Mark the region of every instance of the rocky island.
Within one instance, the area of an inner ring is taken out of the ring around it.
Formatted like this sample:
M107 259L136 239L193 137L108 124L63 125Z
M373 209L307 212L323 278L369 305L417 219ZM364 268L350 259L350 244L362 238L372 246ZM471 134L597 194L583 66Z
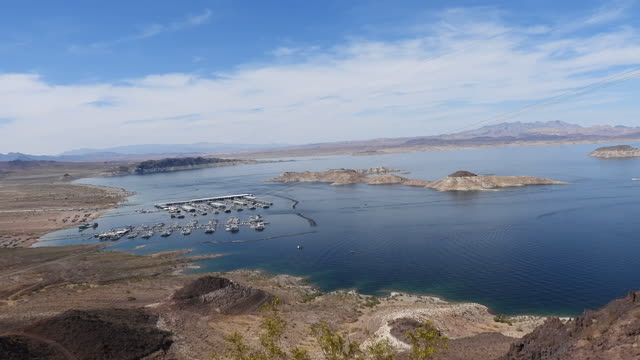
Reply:
M506 176L484 175L479 175L466 171L458 171L444 178L433 183L428 187L441 191L466 191L493 190L508 187L514 187L532 185L548 185L567 184L567 183L544 178L533 177L529 176Z
M404 171L397 169L391 169L384 167L377 167L368 169L333 169L322 172L313 172L309 171L299 172L287 172L275 178L266 180L270 182L314 182L329 183L336 186L363 183L374 185L399 184L410 186L426 186L431 183L427 181L409 179L393 174Z
M334 185L343 185L363 183L373 185L401 185L431 188L441 191L463 191L494 190L499 188L532 185L545 185L566 184L566 183L549 179L526 176L509 176L479 175L466 171L458 171L436 182L402 177L391 173L400 170L381 167L356 170L352 169L334 169L322 172L287 172L275 178L266 181L273 182L317 182L330 183ZM375 173L377 176L368 176Z
M592 152L588 155L592 157L603 158L625 158L640 157L640 149L629 145L616 145L618 146L601 147Z

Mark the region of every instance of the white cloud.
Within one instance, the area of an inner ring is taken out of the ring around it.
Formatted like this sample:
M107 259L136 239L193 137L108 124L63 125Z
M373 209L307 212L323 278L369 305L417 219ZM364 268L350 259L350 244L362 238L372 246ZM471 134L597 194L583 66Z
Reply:
M80 147L102 147L131 144L211 141L245 143L298 143L397 136L429 135L449 131L500 113L506 110L600 80L629 66L640 64L640 33L632 26L589 35L555 34L545 41L536 29L547 24L533 25L529 30L511 26L497 19L484 20L449 17L430 26L430 33L408 36L398 41L374 41L354 39L329 49L314 48L309 52L274 50L274 55L295 55L291 62L254 65L245 64L232 71L206 76L182 73L156 74L117 82L85 85L54 85L33 74L0 74L0 118L16 119L2 126L0 151L57 152ZM603 123L638 124L625 98L604 91L591 101L548 109L515 120L558 119L573 122L593 123L597 114ZM604 107L619 118L606 116ZM640 87L636 84L630 90L638 92Z
M104 50L117 45L145 39L157 36L166 33L174 32L193 27L199 26L205 24L211 19L213 13L210 9L206 9L202 12L194 15L189 15L181 20L162 24L151 24L143 26L138 32L112 40L106 41L95 42L88 45L74 45L69 48L70 51L75 52L80 52L96 50Z

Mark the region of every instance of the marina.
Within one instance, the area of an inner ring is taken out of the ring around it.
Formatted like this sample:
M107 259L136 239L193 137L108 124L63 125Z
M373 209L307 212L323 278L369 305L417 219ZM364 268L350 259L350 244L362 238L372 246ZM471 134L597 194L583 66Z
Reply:
M269 209L274 203L259 199L251 194L237 194L170 202L158 203L154 205L160 212L167 211L172 219L184 219L187 215L192 217L225 214L235 211L241 211L245 209L254 210L258 208ZM103 241L116 241L126 236L127 239L134 239L139 237L143 239L150 239L157 233L166 238L171 236L176 231L186 236L197 230L202 231L206 234L211 235L215 233L221 220L213 218L202 224L195 218L184 223L178 222L167 224L161 222L151 226L147 225L134 226L130 225L120 229L112 229L108 231L94 234L93 237ZM238 233L242 227L248 227L255 231L264 231L268 222L260 215L255 215L243 220L235 216L229 216L224 225L224 230L231 233ZM78 227L81 231L90 228L96 228L98 224L83 223ZM150 213L154 211L143 210L139 213Z
M179 231L183 235L189 235L196 230L200 230L207 234L214 234L217 230L219 223L219 219L211 219L205 224L201 224L195 219L182 224L178 222L170 224L160 223L151 226L145 225L137 226L130 226L120 229L112 229L108 231L94 234L93 237L102 240L107 240L116 241L126 236L129 239L134 239L138 237L145 239L152 238L157 232L162 237L170 237L174 231ZM248 227L253 230L258 231L263 231L268 223L261 215L251 216L245 220L232 216L226 221L224 229L229 232L236 233L240 231L241 227Z
M156 208L162 211L167 211L171 218L184 218L186 214L193 216L205 216L211 213L215 214L226 213L230 213L234 211L240 212L246 209L251 210L255 210L259 207L263 209L267 209L274 205L272 202L265 201L257 198L251 194L246 193L194 199L182 201L174 201L154 204Z

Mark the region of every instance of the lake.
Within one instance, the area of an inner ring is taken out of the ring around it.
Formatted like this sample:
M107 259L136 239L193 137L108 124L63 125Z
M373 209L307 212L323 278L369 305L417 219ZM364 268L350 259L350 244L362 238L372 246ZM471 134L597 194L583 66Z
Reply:
M225 257L198 262L202 271L224 271L247 268L305 276L324 291L352 288L367 294L381 294L393 290L437 295L449 300L478 302L488 306L497 313L574 315L587 308L599 307L633 289L640 289L640 181L630 181L640 175L640 159L608 160L591 158L585 155L600 145L569 145L561 146L517 147L363 156L337 156L298 158L294 161L196 170L139 176L81 179L80 183L120 187L136 192L126 206L110 211L99 219L98 232L129 225L176 222L163 212L140 214L139 209L151 210L157 202L248 192L275 203L272 208L229 214L198 216L200 224L214 217L224 222L229 215L247 217L259 212L269 223L263 233L244 228L236 235L219 230L212 235L197 231L186 237L176 232L167 239L156 235L150 239L122 239L111 247L141 254L173 249L194 249L193 254L221 253ZM392 186L267 183L263 181L286 171L321 171L333 168L367 168L377 166L400 168L411 172L407 177L428 180L437 180L457 170L468 170L479 174L528 175L570 182L570 185L536 186L480 192L441 192L423 188ZM76 228L49 233L38 246L98 242L90 237L92 230L79 233ZM249 241L219 244L202 241L235 239ZM318 222L314 228L296 212ZM295 199L300 203L293 209L289 200L277 196ZM144 249L134 250L138 245L147 245Z

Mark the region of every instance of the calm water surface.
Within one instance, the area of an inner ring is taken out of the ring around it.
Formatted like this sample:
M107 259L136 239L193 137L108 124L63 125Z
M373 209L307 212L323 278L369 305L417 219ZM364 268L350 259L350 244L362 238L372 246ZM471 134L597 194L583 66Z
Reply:
M120 187L136 192L127 206L111 211L99 220L98 232L119 226L173 222L166 213L138 214L135 210L150 209L155 202L248 192L273 201L275 206L267 210L257 209L271 224L261 234L244 227L237 235L218 231L211 236L197 230L189 237L176 233L165 239L156 234L152 239L121 240L111 248L129 250L145 243L147 247L133 252L144 253L173 249L192 248L195 254L222 253L225 257L200 262L202 271L224 271L241 268L259 268L270 272L302 275L326 291L342 288L354 288L364 293L375 294L393 290L435 294L450 300L480 302L501 313L527 313L569 315L600 306L632 289L640 289L640 182L630 180L640 176L640 159L622 160L598 160L584 155L598 146L590 145L500 148L355 157L349 156L303 158L288 162L215 168L154 175L83 179L82 183ZM538 186L486 192L444 193L428 189L398 186L303 184L267 183L263 181L285 171L322 170L339 167L364 168L380 165L408 170L412 178L435 180L461 169L483 174L540 176L570 182L564 186ZM48 234L38 246L97 242L73 228ZM204 240L255 240L242 243L211 244ZM227 214L198 217L201 224L214 216L225 222ZM297 212L317 221L318 227L311 227ZM291 202L276 195L300 200L294 211ZM245 218L255 212L246 211L233 214ZM308 234L263 239L301 233Z

